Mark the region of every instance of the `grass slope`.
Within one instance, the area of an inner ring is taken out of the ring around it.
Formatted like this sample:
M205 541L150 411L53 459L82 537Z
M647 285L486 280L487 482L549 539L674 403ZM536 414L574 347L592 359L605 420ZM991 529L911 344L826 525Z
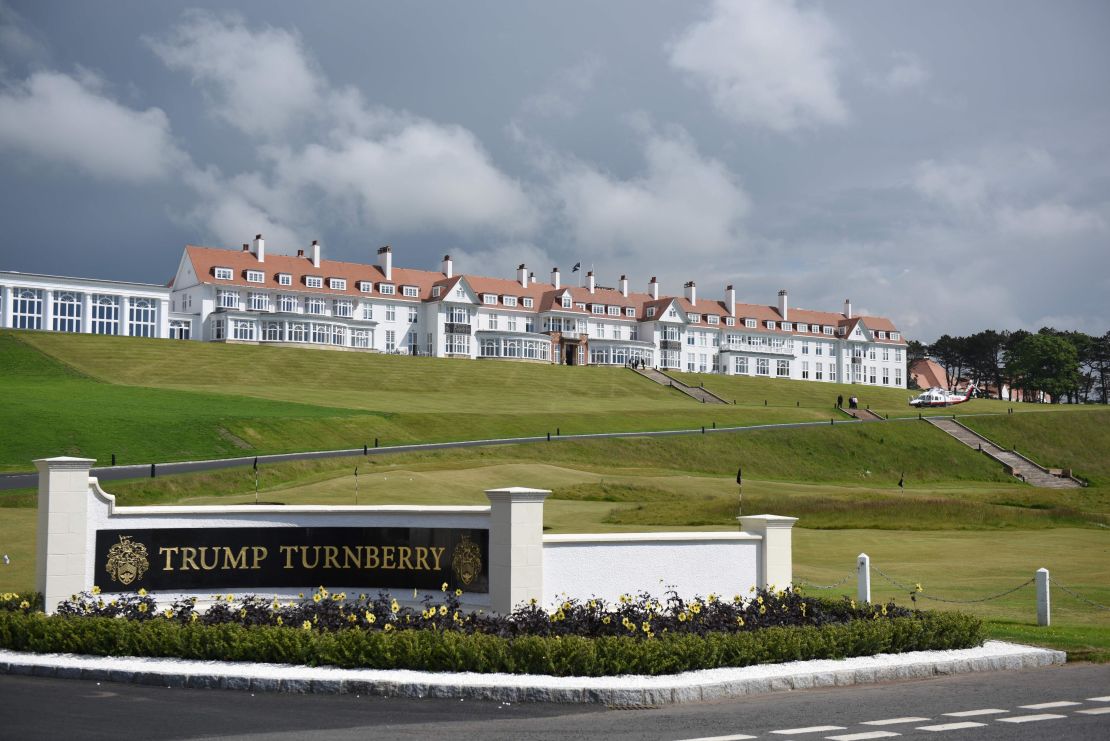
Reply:
M1008 415L997 417L960 417L962 423L1007 449L1014 448L1044 466L1055 468L1070 468L1095 486L1106 487L1110 482L1110 409L1095 407L1084 412L1065 415Z

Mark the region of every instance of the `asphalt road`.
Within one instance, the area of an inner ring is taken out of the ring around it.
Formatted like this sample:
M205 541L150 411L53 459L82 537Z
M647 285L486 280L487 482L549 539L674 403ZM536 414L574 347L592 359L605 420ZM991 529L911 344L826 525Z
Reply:
M678 741L692 739L828 739L856 741L873 738L1003 740L1068 739L1105 741L1110 735L1110 665L1080 664L1016 672L970 675L867 686L773 694L713 703L670 707L614 709L585 706L518 704L449 700L418 700L349 696L258 694L234 691L173 689L90 681L0 676L0 738L143 739L225 738L230 739L511 739L518 740L599 738Z

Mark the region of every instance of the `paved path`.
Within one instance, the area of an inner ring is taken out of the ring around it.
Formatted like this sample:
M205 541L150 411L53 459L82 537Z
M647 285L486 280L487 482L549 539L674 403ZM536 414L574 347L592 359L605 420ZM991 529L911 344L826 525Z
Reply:
M702 403L721 404L727 404L728 402L703 387L688 386L683 382L673 378L658 370L649 368L630 368L636 373L661 385L673 388Z
M1031 461L1011 451L1006 450L950 418L929 417L929 423L944 431L969 447L980 450L1011 470L1013 474L1029 484L1037 487L1061 489L1070 488L1080 488L1080 484L1073 479L1054 475Z

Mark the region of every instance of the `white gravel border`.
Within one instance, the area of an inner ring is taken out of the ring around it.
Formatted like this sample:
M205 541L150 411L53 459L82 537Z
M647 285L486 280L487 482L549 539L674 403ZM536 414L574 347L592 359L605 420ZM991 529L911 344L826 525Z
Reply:
M97 657L67 654L35 654L0 650L0 674L89 679L160 686L300 693L331 693L422 698L459 698L517 702L599 703L614 706L649 706L706 701L773 692L872 683L976 672L1012 670L1061 664L1067 659L1064 652L989 640L981 648L888 654L839 660L819 660L697 671L665 676L567 677L532 675L421 672L405 670L363 670L256 663L243 663L131 657Z

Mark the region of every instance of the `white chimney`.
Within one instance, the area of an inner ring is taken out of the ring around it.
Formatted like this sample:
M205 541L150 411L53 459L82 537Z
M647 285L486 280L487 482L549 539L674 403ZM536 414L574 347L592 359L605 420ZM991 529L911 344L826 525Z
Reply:
M551 274L551 282L555 290L559 290L561 286L560 285L560 273L558 267L553 267Z
M449 254L444 255L442 265L442 271L445 275L445 277L449 278L453 277L453 262Z
M851 304L850 299L845 299L844 304L844 316L849 319L853 318L852 317L852 308Z
M626 298L628 297L628 281L626 275L621 275L619 283L620 291L622 295Z
M685 292L686 298L690 303L692 305L696 306L696 285L694 281L688 281L685 285Z
M392 252L391 247L387 245L378 249L378 266L382 271L386 280L392 281Z
M587 286L590 294L594 294L596 286L594 274L592 271L587 273Z
M255 251L258 262L263 263L265 260L265 244L261 234L257 234L254 240Z
M730 316L735 316L735 290L733 285L728 285L726 288L726 307Z
M781 289L778 293L778 308L782 321L789 321L788 308L788 298L786 289Z
M312 263L315 268L320 268L321 260L321 248L317 240L313 240L312 245Z
M653 276L650 281L648 286L648 290L653 300L657 300L659 297L659 287L658 283L657 278Z
M523 288L528 288L528 271L525 264L519 264L518 267L518 281Z
M247 243L243 243L242 247L242 251L245 252L250 252L250 245Z
M533 285L537 282L534 272L530 272L529 275L529 283Z

